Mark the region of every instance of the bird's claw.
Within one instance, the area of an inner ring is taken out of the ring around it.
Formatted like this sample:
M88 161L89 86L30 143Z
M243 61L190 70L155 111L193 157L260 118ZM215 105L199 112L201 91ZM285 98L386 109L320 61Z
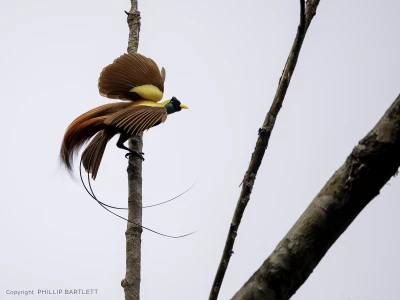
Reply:
M141 158L143 162L145 160L143 156L144 154L143 152L131 151L133 152L129 152L125 154L125 157L128 158L133 155L134 156Z

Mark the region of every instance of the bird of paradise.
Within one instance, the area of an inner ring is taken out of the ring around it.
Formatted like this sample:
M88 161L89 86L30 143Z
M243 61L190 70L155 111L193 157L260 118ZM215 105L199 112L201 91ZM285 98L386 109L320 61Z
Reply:
M98 87L101 95L111 99L118 99L122 101L106 104L92 109L76 118L69 126L65 132L60 151L61 162L72 172L74 156L84 144L91 140L82 155L82 164L87 172L95 179L107 144L114 135L120 134L116 146L128 151L127 155L134 155L143 159L143 153L130 149L124 145L128 139L164 122L168 115L189 107L181 103L176 97L160 102L163 96L166 73L164 68L160 70L153 60L137 53L123 54L112 63L103 69L99 78ZM91 147L93 147L93 151L85 151Z

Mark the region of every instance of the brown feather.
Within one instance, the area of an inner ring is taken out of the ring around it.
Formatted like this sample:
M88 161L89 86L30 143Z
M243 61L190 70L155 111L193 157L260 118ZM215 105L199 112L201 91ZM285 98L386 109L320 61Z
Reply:
M138 114L137 118L131 120L129 126L128 132L133 131L141 132L140 129L148 121L149 117L149 112L153 111L151 109L145 110L145 109L139 114Z
M72 170L72 166L74 154L81 148L81 146L100 130L105 129L104 122L107 117L96 117L82 122L71 128L67 131L64 137L60 153L61 160L69 170Z
M85 150L82 156L82 164L87 172L91 174L92 179L95 180L101 163L104 152L105 152L106 146L109 141L116 133L110 130L105 129L98 132L96 135L88 145ZM89 167L90 164L90 169Z
M129 54L122 54L119 58L115 59L113 63L104 68L100 75L98 86L101 95L112 99L131 100L136 100L134 97L134 93L129 92L132 88L144 85L153 85L163 92L164 88L165 70L160 72L160 71L156 63L151 59L136 53Z
M104 124L116 127L133 136L141 132L154 126L156 123L165 121L167 117L167 110L163 107L156 107L141 105L136 106L131 106L121 111L115 113L109 116L104 122Z
M151 128L158 121L160 121L160 118L158 113L153 112L153 110L147 110L146 113L145 117L141 123L142 125L138 128L138 132L142 132L147 129Z
M90 140L97 132L106 128L104 121L111 115L126 108L131 103L121 102L103 105L95 108L83 114L74 120L66 130L62 143L60 153L61 162L70 170L72 170L73 158L75 153L79 151L83 144Z

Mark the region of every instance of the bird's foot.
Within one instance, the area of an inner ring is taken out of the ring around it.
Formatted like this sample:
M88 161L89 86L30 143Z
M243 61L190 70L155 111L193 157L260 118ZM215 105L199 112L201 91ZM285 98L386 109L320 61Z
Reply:
M134 150L129 150L132 151L127 153L126 152L125 157L128 158L133 155L134 156L141 158L143 162L145 160L143 156L144 154L143 152L139 152Z

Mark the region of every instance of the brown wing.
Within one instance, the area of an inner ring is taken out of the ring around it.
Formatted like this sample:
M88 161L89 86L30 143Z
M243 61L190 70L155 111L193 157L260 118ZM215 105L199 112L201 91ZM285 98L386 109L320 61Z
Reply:
M165 121L167 117L167 110L163 107L156 107L140 105L136 105L138 106L133 106L120 111L110 116L105 120L104 124L112 126L119 128L124 132L132 136L136 135L160 123Z
M136 53L129 54L122 54L119 58L115 59L113 63L104 68L100 75L98 86L100 94L108 98L126 100L148 99L156 102L162 99L164 88L165 70L161 73L156 63L151 59ZM134 87L145 86L151 89L150 93L144 94L147 98L145 98L137 93L131 91Z

